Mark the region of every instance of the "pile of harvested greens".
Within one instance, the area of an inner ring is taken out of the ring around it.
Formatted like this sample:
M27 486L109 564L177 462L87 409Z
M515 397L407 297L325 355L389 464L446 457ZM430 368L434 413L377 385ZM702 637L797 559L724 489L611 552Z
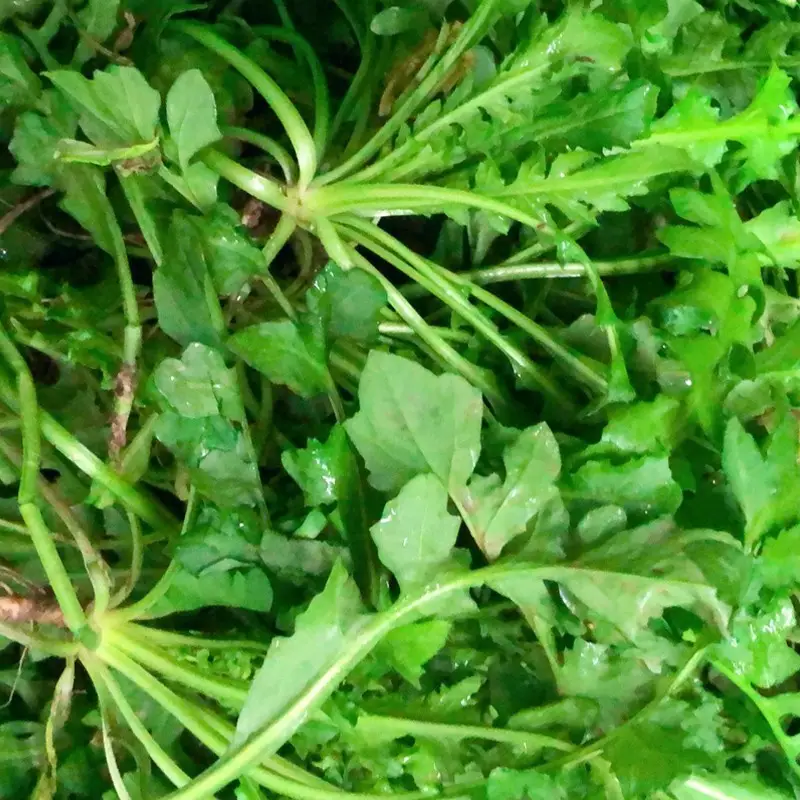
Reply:
M380 800L776 800L800 793L800 437L800 107L800 11L791 0L148 0L0 0L0 129L4 144L0 201L0 798Z

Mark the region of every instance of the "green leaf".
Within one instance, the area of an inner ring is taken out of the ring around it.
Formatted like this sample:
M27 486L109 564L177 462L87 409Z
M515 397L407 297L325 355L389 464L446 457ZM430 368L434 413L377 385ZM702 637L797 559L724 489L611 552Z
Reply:
M65 194L61 201L61 207L78 221L80 225L90 233L98 246L113 256L117 256L122 245L122 235L113 209L106 195L105 180L103 172L94 166L75 164L62 171L59 177L59 183Z
M67 139L61 139L56 147L55 157L59 160L66 163L86 163L101 166L108 166L117 162L123 162L138 159L145 160L147 156L152 155L158 146L158 140L153 140L152 142L117 148L99 148L82 141ZM124 171L126 165L120 164L119 169Z
M266 575L261 570L256 568L243 571L213 572L197 577L179 567L174 575L167 592L148 612L149 616L157 618L180 612L215 606L238 608L259 612L266 612L270 610L273 598L272 588Z
M505 480L496 475L473 478L463 501L467 513L471 531L478 545L490 561L496 559L507 544L526 530L529 523L558 492L555 483L561 468L559 448L549 428L542 424L522 432L514 443L504 452Z
M169 131L177 149L178 160L182 170L186 170L191 160L199 151L222 138L217 122L217 112L214 94L199 69L191 69L181 75L172 86L166 98L166 109Z
M337 426L327 441L322 443L315 439L310 439L306 447L302 449L285 450L282 454L281 459L284 468L301 488L308 508L336 503L337 497L337 462L340 457L341 439L342 429Z
M425 665L445 646L451 627L450 621L433 619L394 629L381 641L375 652L376 658L384 661L413 686L420 688L420 681Z
M25 60L19 40L15 37L6 33L0 33L0 103L3 107L14 106L31 106L41 93L41 83L38 77L30 68Z
M359 390L360 412L346 423L347 431L367 465L372 485L381 491L395 492L416 475L432 471L452 494L461 493L474 468L480 451L480 430L482 415L481 394L461 378L448 374L436 376L421 366L404 358L372 350L362 375Z
M239 397L235 370L228 369L220 352L196 342L185 349L181 359L164 359L154 371L154 384L172 409L182 416L192 418L221 415L232 421L244 422L244 414Z
M750 683L763 689L768 689L778 686L788 680L800 670L800 656L786 640L796 628L796 619L791 599L787 596L776 598L761 607L758 612L753 614L743 609L737 611L731 622L730 636L715 647L715 656L724 659L737 673Z
M156 423L155 435L188 469L195 487L201 494L221 506L255 505L261 495L261 482L242 428L245 417L235 376L226 366L219 352L196 342L187 348L181 360L167 358L157 368L154 375L154 383L159 392L162 406L165 410Z
M61 91L80 115L80 126L94 145L102 147L117 147L152 141L156 136L161 99L159 93L151 87L138 69L125 66L112 66L103 71L96 71L91 81L77 72L64 70L45 73L51 82Z
M408 483L396 498L387 504L381 520L372 527L372 536L377 546L380 560L396 577L403 593L411 593L423 587L444 569L450 563L461 521L447 512L448 494L441 481L432 475L419 475Z
M232 509L220 509L207 504L201 510L195 522L179 539L175 551L175 558L183 568L195 576L201 577L210 573L226 572L260 563L260 521L256 512L248 508Z
M262 534L259 551L260 559L271 574L275 574L283 580L302 586L307 584L310 578L317 579L329 574L339 560L347 554L344 548L332 545L322 541L307 540L286 537L267 531Z
M645 132L655 114L658 89L651 84L641 81L632 81L621 88L612 87L604 91L594 91L570 100L560 100L542 110L536 117L529 132L523 126L521 131L513 131L510 135L525 135L541 129L544 135L536 136L547 141L548 146L563 150L569 148L583 148L596 152L602 152L604 148L626 147Z
M372 275L360 269L344 271L330 261L323 271L318 274L308 294L309 309L323 316L328 336L333 340L344 338L360 342L371 343L377 338L381 313L387 302L386 293L379 281Z
M284 385L302 397L309 397L326 392L331 382L323 349L313 331L301 323L297 324L288 319L254 325L234 334L228 341L228 348L252 367L268 377L271 382Z
M531 800L535 798L539 800L567 800L568 796L566 790L558 785L554 778L546 774L532 770L520 771L503 768L497 768L492 771L487 782L486 789L487 800Z
M570 595L584 606L592 618L610 623L630 640L634 641L643 634L648 636L647 626L650 620L661 615L664 609L674 605L693 609L706 616L718 627L724 629L729 615L729 608L719 600L713 587L698 583L608 572L553 567L553 576Z
M370 30L378 36L394 36L413 29L423 29L430 20L429 14L420 5L404 8L397 6L393 6L384 9L375 15L370 22Z
M166 239L163 264L153 274L153 289L159 325L166 334L185 346L195 341L211 346L220 346L221 312L211 284L204 253L203 240L190 216L177 210L173 216Z
M333 569L323 592L315 597L304 612L297 618L294 634L287 638L277 638L271 643L269 651L251 686L248 696L238 718L234 743L242 743L253 733L277 718L327 666L368 617L364 615L358 589L339 562Z
M800 222L788 201L783 201L763 211L757 216L746 223L745 227L759 239L775 265L786 268L800 268Z
M90 41L82 37L78 43L73 60L73 66L80 66L97 54L94 43L103 43L110 37L117 25L117 17L120 4L119 0L89 0L86 5L77 15L78 21L83 32Z
M738 419L733 418L729 421L725 434L722 462L726 477L745 518L745 543L752 548L772 527L785 526L797 521L798 511L793 498L800 489L800 470L797 463L798 439L796 420L788 414L774 432L763 456L754 438L745 431Z
M778 534L774 539L769 539L765 542L760 558L757 563L758 575L768 587L777 590L791 589L800 584L800 526L796 526Z
M680 418L680 403L674 398L660 394L653 402L641 402L617 409L609 413L609 419L604 429L599 443L586 449L586 455L622 455L669 454L675 446Z
M675 513L683 498L681 488L673 478L667 457L648 457L629 459L622 464L596 460L590 461L576 470L567 480L569 492L573 499L603 505L615 505L625 510L627 514L647 518Z
M688 778L675 781L670 788L670 792L678 800L747 800L787 800L787 795L767 785L758 779L756 775L745 773L738 773L727 776L711 775L694 775Z
M209 270L218 295L230 295L240 291L247 281L265 270L264 257L243 229L238 216L232 207L222 204L214 204L205 216L191 218L200 235Z

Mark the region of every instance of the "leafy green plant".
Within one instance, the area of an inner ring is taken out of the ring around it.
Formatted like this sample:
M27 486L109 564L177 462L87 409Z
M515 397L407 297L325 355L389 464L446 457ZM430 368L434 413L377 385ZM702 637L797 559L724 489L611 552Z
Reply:
M175 4L144 0L60 0L0 5L0 98L5 142L0 290L0 680L10 696L0 715L2 797L256 798L274 794L298 800L595 798L671 800L792 797L800 785L797 593L800 505L798 347L797 12L791 3L604 2L599 4L428 0Z

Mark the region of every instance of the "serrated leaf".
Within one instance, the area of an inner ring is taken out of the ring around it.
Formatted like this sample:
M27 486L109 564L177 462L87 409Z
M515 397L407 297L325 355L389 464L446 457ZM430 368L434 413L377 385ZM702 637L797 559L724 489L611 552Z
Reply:
M794 498L800 490L800 470L798 466L798 443L797 424L793 417L787 415L774 432L764 454L760 450L754 438L748 434L736 418L731 419L726 428L722 460L724 470L732 491L745 517L745 543L752 548L772 527L785 526L797 521L798 511Z
M395 492L417 474L433 472L452 494L461 492L474 468L480 451L480 430L482 415L481 394L461 378L448 374L436 376L421 366L404 358L372 350L362 375L359 390L360 412L346 423L347 431L364 460L370 473L370 481L378 490Z
M681 489L672 475L668 459L664 457L646 457L628 459L624 464L596 460L588 462L576 470L568 479L568 485L573 499L604 505L615 505L624 509L628 514L646 518L673 514L680 505L683 497Z
M217 115L216 102L212 91L199 69L191 69L179 76L172 86L166 98L166 109L169 131L177 149L178 160L183 170L187 168L191 160L200 150L221 139L222 135L217 124Z
M197 578L183 568L179 568L175 573L166 594L148 611L148 615L155 618L167 616L174 613L189 611L207 607L219 606L245 609L258 612L266 612L270 610L273 598L272 588L268 579L262 570L255 568L244 571L212 572Z

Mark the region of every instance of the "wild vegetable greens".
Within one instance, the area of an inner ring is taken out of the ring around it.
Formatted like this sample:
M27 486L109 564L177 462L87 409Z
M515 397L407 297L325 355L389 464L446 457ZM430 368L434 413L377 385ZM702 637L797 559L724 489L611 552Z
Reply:
M0 4L0 127L6 146L0 227L0 662L0 797L351 800L450 798L477 800L771 800L800 792L800 638L796 610L800 571L800 200L798 196L798 12L793 2L663 0L356 0L176 3L159 0L20 0Z

